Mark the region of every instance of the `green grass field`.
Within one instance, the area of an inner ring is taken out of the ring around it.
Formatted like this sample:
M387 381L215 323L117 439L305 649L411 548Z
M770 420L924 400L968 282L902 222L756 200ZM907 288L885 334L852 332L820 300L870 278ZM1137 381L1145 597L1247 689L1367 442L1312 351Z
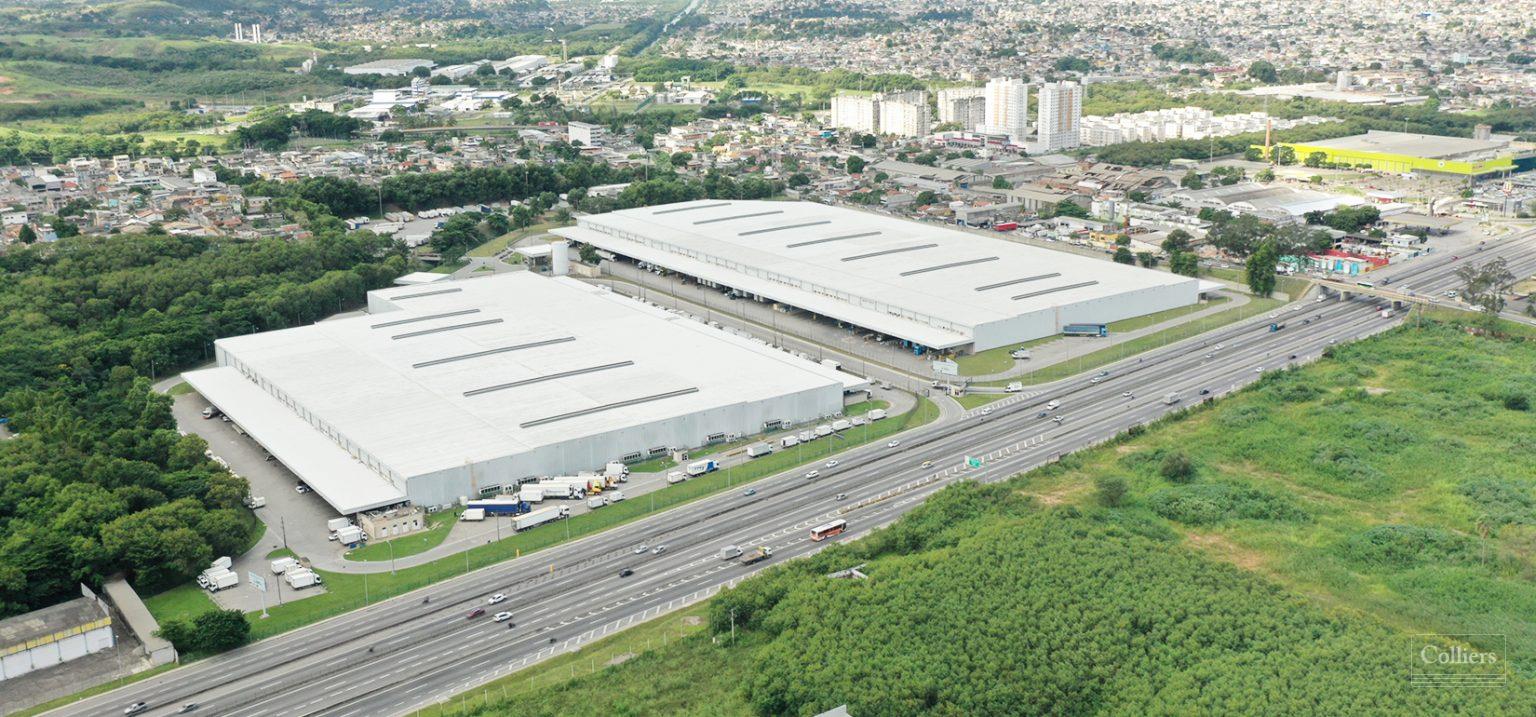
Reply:
M158 622L163 623L175 619L184 619L189 620L203 613L217 609L217 605L212 600L207 592L194 583L188 583L143 599L144 604Z
M426 531L389 540L373 541L364 547L348 551L345 556L348 560L365 562L374 561L385 561L417 554L431 549L441 544L458 520L459 513L454 510L447 510L427 515L428 527Z
M1267 376L1257 387L1124 443L1079 454L1064 470L1043 471L1029 479L1029 492L1058 501L1088 503L1094 479L1116 475L1130 482L1132 497L1125 510L1179 531L1190 548L1262 574L1324 605L1361 612L1407 632L1501 634L1519 665L1536 665L1536 582L1536 475L1536 416L1511 396L1536 403L1536 343L1476 339L1447 324L1427 321L1421 328L1402 328L1378 338L1330 349L1333 358L1303 369ZM1299 511L1296 520L1244 519L1245 509L1230 505L1233 489L1257 491ZM1194 482L1186 485L1161 477L1162 461L1175 452L1188 456L1195 467Z

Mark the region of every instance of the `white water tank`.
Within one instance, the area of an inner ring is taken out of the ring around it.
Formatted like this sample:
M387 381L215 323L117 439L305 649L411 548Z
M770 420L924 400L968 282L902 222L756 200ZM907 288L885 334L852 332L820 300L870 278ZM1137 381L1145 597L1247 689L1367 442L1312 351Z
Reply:
M570 270L569 245L565 240L553 243L551 254L551 274L554 276L561 276L568 275Z

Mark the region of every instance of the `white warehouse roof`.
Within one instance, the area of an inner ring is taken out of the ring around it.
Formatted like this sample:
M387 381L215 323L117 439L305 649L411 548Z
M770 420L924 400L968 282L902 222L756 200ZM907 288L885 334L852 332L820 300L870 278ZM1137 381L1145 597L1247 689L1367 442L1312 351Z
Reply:
M214 401L265 446L255 424L272 422L271 412L282 411L311 438L297 452L308 456L329 446L329 470L337 471L337 455L385 480L384 485L353 474L354 496L334 486L337 480L305 474L321 460L274 454L341 511L386 497L391 487L421 502L410 480L552 447L556 459L579 454L568 446L587 437L689 417L684 435L701 441L723 419L712 413L790 395L812 395L819 411L840 411L843 390L864 380L576 280L517 272L485 278L370 291L370 314L284 330L221 339L216 344L220 367L192 385L237 397L226 384L232 375L262 400ZM465 494L465 486L432 488L433 500ZM486 468L454 479L490 481ZM805 420L815 417L773 414L773 418ZM603 453L603 460L616 460L623 453Z
M944 349L972 345L978 350L1055 333L1064 323L1104 323L1193 303L1198 299L1197 280L972 233L855 210L805 202L701 200L580 217L577 227L552 230L557 234L613 252L933 348Z

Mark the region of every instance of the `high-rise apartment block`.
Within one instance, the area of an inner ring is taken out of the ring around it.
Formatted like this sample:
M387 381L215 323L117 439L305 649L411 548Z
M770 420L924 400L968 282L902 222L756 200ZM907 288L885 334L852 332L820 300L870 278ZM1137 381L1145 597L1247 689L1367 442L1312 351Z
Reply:
M1083 87L1076 82L1064 81L1043 84L1039 90L1036 153L1049 152L1079 146L1082 111Z
M987 83L984 89L985 107L985 119L982 125L983 131L1007 134L1014 143L1022 143L1027 132L1028 85L1023 79L1009 78L994 78Z
M986 122L986 101L985 88L981 87L940 89L937 93L938 115L939 122L958 124L963 130L973 130Z
M831 123L834 127L874 134L879 132L879 111L877 101L871 96L839 94L831 99Z
M901 93L876 94L868 96L841 94L834 96L831 103L831 124L838 128L873 134L889 134L907 137L918 137L928 134L932 120L926 92L913 91Z

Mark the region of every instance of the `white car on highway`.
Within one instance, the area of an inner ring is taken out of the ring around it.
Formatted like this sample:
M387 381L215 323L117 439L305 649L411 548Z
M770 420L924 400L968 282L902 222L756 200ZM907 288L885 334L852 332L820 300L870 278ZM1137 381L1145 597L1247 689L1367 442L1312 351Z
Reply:
M500 593L498 593L493 595L488 598L488 604L497 604L503 602L507 599L507 596Z
M805 473L805 478L808 479L813 480L819 477L819 470L812 470Z
M900 440L893 440L887 443L887 448L897 448L900 444Z
M838 464L838 460L827 460L823 467L830 468L835 468Z
M503 611L496 613L493 617L493 622L504 622L511 619L514 615L510 612Z

